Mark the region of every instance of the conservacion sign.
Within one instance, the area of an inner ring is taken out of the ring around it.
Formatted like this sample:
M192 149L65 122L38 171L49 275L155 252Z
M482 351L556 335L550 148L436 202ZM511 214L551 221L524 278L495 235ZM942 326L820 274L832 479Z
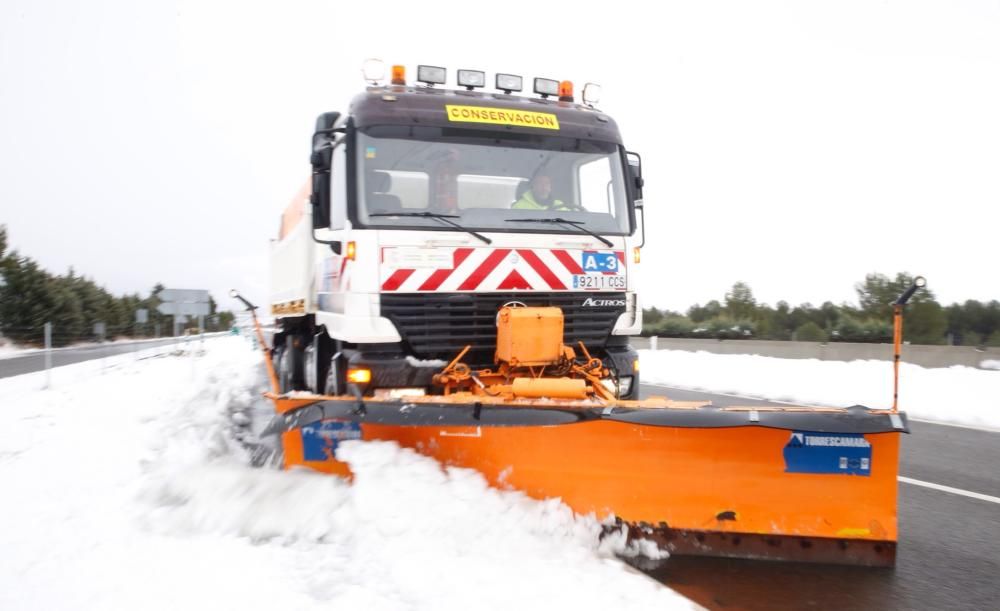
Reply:
M559 130L559 125L556 114L474 106L446 105L446 111L449 121L483 123Z

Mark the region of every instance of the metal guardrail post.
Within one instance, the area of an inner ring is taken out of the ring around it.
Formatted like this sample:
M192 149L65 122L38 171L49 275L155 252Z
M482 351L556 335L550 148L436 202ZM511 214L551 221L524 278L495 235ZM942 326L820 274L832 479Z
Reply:
M50 322L46 322L44 326L44 340L45 346L44 359L46 375L46 379L44 387L46 389L50 388L51 384L51 380L52 358L51 354L52 350L52 325Z

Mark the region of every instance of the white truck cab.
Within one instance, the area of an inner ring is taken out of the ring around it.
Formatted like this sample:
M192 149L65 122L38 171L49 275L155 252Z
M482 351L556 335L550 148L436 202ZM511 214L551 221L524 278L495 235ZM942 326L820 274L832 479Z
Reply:
M636 284L639 259L642 179L638 156L625 151L615 121L594 107L575 103L565 82L556 100L549 80L535 79L539 97L511 96L511 75L497 75L505 93L441 89L442 68L424 86L406 86L394 69L394 84L371 86L354 98L347 113L329 112L319 116L313 138L312 179L284 212L279 239L272 242L270 311L280 324L273 348L282 390L307 389L321 394L434 393L431 377L468 345L466 360L471 366L492 366L496 339L495 315L503 305L558 306L563 312L566 345L582 343L615 373L610 384L623 399L637 396L638 364L627 337L640 332L642 322Z

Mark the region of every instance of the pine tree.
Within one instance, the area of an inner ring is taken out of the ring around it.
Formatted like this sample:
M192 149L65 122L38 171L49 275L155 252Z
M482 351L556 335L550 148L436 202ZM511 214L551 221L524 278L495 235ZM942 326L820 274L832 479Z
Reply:
M729 317L735 320L750 319L754 317L756 306L756 301L748 284L738 280L725 295L725 309Z

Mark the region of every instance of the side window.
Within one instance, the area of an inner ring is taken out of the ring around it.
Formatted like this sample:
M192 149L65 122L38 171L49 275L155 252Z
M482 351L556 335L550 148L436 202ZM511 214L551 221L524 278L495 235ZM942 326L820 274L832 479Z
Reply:
M330 229L345 229L347 216L346 212L347 204L347 169L346 146L342 140L333 150L331 173L331 192Z
M580 194L580 201L583 208L591 212L614 214L611 165L609 157L601 157L592 161L579 165L578 175Z

